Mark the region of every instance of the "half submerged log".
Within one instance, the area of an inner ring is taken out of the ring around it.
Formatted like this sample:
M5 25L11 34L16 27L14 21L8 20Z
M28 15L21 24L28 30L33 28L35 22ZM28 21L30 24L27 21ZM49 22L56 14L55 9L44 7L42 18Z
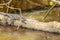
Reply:
M60 23L55 21L51 22L41 22L33 19L22 17L23 21L20 21L19 18L20 16L17 14L8 14L1 12L0 13L0 24L7 25L11 25L18 26L19 29L20 26L32 29L45 31L51 32L55 32L58 33L56 32L60 33Z

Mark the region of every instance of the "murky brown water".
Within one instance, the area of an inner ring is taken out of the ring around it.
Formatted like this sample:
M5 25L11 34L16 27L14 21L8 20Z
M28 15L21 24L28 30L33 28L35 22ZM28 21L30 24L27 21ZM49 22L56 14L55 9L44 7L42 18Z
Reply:
M0 40L60 40L60 33L59 35L57 34L50 33L46 32L38 31L29 29L21 28L17 31L16 32L16 27L12 26L0 26Z
M23 15L28 17L29 18L38 19L36 20L48 22L51 21L56 21L60 22L60 7L57 8L54 8L50 11L48 16L43 20L43 19L45 16L48 10L44 10L40 11L41 10L32 12L24 13Z

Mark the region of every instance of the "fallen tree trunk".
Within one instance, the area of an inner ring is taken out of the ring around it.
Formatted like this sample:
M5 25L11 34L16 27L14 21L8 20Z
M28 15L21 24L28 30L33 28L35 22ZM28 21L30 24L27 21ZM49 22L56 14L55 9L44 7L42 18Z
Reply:
M56 32L60 33L60 23L55 21L51 22L41 22L36 20L23 17L22 16L22 21L19 20L19 17L21 17L17 14L8 14L1 12L0 13L0 24L5 25L11 25L18 26L17 30L20 26L33 29L38 30L46 31L51 32Z

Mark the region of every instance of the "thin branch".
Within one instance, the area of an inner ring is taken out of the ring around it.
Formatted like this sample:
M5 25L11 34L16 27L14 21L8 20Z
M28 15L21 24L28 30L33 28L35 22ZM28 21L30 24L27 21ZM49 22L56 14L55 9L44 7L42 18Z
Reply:
M6 3L0 4L1 5L6 5L11 3L13 1L11 0Z
M3 5L7 6L5 5L9 6L9 4L13 1L11 0L6 3L0 4L0 5L4 6ZM9 8L8 7L6 13L8 13ZM4 0L4 2L5 2L5 1Z
M7 7L11 9L18 9L7 5L4 5Z
M9 11L9 8L7 8L6 13L10 12Z
M47 12L43 19L43 20L47 18L46 17L50 14L48 13L55 7L57 3L55 3Z
M10 0L10 1L5 4L9 4L14 0Z
M11 9L15 9L20 11L20 18L22 16L21 9L19 8L15 8L7 5L5 6Z
M12 1L13 0L11 0L5 4L9 5L7 6L9 6ZM9 8L8 7L6 13L10 12L9 11Z
M20 12L21 17L22 16L21 11L21 9L19 8L15 8L8 5L13 1L11 0L9 2L1 4L0 5L5 5L7 8L19 10Z
M7 8L6 13L8 13L9 9L10 8ZM10 2L11 2L13 1L9 1L7 5L9 6ZM3 0L4 4L6 2Z
M7 13L9 8L14 10L15 9L20 11L20 23L22 20L21 16L22 17L21 9L20 8L16 8L9 6L12 1L13 0L10 0L10 1L6 3L0 4L0 5L4 6L3 5L7 7ZM17 26L18 29L17 30L20 28L18 27Z
M50 11L57 5L55 4L59 4L60 6L60 2L55 0L51 0L55 2L55 3L47 12L43 19L43 20L48 16Z
M51 0L54 2L60 5L60 1L55 0Z
M22 12L20 8L16 9L18 8L15 9L19 10L20 16L20 21L22 24ZM18 30L20 26L18 26L17 29Z

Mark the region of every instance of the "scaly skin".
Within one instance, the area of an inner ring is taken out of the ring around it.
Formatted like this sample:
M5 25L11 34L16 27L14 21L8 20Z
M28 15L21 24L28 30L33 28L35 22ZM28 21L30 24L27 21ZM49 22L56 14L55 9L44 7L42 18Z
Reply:
M0 18L1 19L0 22L2 24L2 23L5 23L3 25L7 23L7 25L11 25L12 26L13 23L14 26L17 26L17 31L21 25L22 27L30 28L30 29L35 29L36 30L48 31L48 32L57 32L60 33L60 23L59 22L53 21L53 22L39 22L39 21L33 19L29 19L29 18L22 17L23 21L21 21L17 19L12 19L12 17L5 16L4 14L2 18ZM0 16L1 16L1 13ZM13 18L15 18L13 17ZM9 19L11 19L9 20ZM12 22L14 22L12 23ZM10 14L9 15L10 15ZM17 15L17 14L16 14ZM19 16L19 15L18 15ZM15 16L16 17L16 16ZM12 20L13 20L13 21ZM3 22L2 22L3 21Z

